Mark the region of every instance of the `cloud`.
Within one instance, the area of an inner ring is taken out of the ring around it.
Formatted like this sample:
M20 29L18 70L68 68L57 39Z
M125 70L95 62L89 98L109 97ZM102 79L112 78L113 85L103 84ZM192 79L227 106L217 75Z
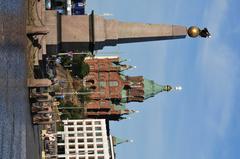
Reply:
M233 107L234 103L234 99L235 85L237 81L236 74L237 69L236 69L238 56L237 55L230 46L227 39L225 39L221 36L221 32L228 30L224 24L228 14L229 4L227 0L215 0L206 10L204 14L204 21L213 35L211 39L207 39L201 44L198 58L196 64L199 70L200 76L199 100L205 100L206 107L208 111L206 115L206 122L211 130L215 132L219 137L223 137L225 134L230 121Z

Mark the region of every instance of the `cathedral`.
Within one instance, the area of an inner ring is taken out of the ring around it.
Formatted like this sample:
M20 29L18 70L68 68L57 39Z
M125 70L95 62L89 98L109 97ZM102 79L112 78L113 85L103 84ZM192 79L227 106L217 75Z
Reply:
M90 90L90 95L91 101L85 105L85 115L89 118L102 118L112 120L120 120L125 118L124 115L136 112L126 108L126 104L130 102L143 102L144 100L154 96L160 92L168 91L172 90L172 87L168 85L160 85L151 80L146 79L142 76L128 76L124 74L124 71L134 67L124 64L124 60L117 56L107 56L105 57L90 57L85 59L85 62L90 66L90 71L88 75L84 79L84 86Z

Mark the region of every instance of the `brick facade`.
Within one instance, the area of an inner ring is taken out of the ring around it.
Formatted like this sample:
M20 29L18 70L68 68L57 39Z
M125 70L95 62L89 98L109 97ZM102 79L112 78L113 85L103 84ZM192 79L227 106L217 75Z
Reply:
M90 97L93 100L86 105L86 114L88 117L99 118L105 118L113 120L119 120L123 114L128 114L131 112L122 105L121 107L122 103L132 102L130 101L141 102L144 100L144 86L143 82L144 80L142 76L131 77L123 75L121 72L132 67L122 63L120 58L116 56L107 57L89 58L85 59L85 61L90 67L90 72L84 79L84 84L91 92Z

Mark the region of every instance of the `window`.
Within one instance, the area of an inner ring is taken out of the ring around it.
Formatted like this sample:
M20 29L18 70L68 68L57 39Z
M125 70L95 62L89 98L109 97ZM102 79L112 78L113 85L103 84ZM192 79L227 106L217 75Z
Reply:
M106 87L106 82L104 81L99 81L99 86L102 87Z
M94 148L94 145L93 144L89 144L88 147L89 148Z
M69 149L75 149L75 145L69 145Z
M74 139L70 139L69 142L70 143L75 143L75 140Z
M104 140L102 138L98 138L97 137L96 142L102 142Z
M88 159L95 159L95 157L88 157Z
M105 93L105 89L101 89L100 87L99 93L100 95L104 95Z
M74 134L68 134L69 137L74 137Z
M84 139L78 139L78 143L83 143L84 141Z
M101 130L101 127L95 127L95 130Z
M118 81L110 81L109 84L110 87L114 87L118 86Z
M87 153L84 151L79 151L78 154L81 155L85 155Z
M88 138L89 136L93 136L93 133L87 133Z
M69 154L75 154L75 151L69 151Z
M73 122L69 122L68 125L74 125L74 123Z
M94 69L94 65L90 65L89 63L89 67L91 70Z
M93 122L90 121L86 122L86 125L92 125L92 123Z
M104 101L100 101L99 104L101 106L105 106L106 105Z
M83 131L83 127L79 127L78 126L77 131Z
M105 66L104 64L99 64L99 69L103 69Z
M104 151L102 150L98 150L97 153L100 154L104 154Z
M92 127L86 127L87 132L88 131L92 131Z
M105 75L100 73L100 79L103 80L105 79Z
M104 156L99 156L98 159L104 159Z
M83 137L85 135L82 133L78 133L77 136L79 137Z
M70 127L69 126L68 131L74 131L74 128Z
M81 144L82 145L78 145L79 150L80 149L84 149L85 147L85 146Z
M101 125L101 123L102 122L98 121L93 122L96 124L94 125Z
M77 125L82 125L84 123L82 122L77 122Z
M102 144L98 144L97 147L98 148L103 148L103 145Z
M102 133L101 132L97 132L96 135L97 136L102 136Z
M88 142L93 142L93 139L92 138L88 138L87 141Z

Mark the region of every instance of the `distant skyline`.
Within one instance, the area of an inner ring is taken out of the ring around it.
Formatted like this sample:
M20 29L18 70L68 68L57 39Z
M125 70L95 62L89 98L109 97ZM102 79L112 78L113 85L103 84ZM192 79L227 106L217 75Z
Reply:
M141 103L132 103L127 106L130 109L140 110L140 113L129 116L133 119L116 122L111 122L111 134L123 138L134 139L133 143L125 144L117 146L117 158L122 159L224 159L234 159L239 158L240 154L239 148L240 146L240 110L238 98L240 87L239 83L240 69L239 61L240 57L240 35L239 18L240 2L236 0L225 0L197 1L175 0L168 1L160 0L155 0L141 1L133 0L129 1L125 0L118 1L108 0L97 1L93 0L87 0L87 12L94 9L96 14L110 13L114 16L107 16L107 18L114 18L121 21L168 24L175 24L184 25L188 27L195 25L202 28L207 27L212 35L212 39L203 39L199 38L195 39L188 38L181 40L175 40L152 42L119 45L115 47L106 48L98 52L115 52L122 57L131 59L127 64L137 66L137 68L124 73L131 75L141 75L160 84L169 84L173 86L182 85L183 89L181 92L177 92L161 93L156 96Z

